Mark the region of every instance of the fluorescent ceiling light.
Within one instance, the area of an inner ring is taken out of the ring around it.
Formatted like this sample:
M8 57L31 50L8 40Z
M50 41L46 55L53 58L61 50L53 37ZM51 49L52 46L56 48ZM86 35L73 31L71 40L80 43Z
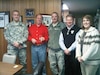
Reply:
M63 4L62 9L65 10L69 10L68 6L65 4Z

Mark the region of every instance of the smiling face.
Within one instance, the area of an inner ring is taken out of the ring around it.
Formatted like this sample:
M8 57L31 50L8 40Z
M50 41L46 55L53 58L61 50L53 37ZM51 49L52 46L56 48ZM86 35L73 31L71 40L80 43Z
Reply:
M18 11L14 11L12 15L14 21L18 22L20 17L20 15Z
M89 29L92 24L92 16L88 15L85 15L83 18L83 23L82 21L83 25L83 28L87 30L88 29Z
M69 16L67 17L66 18L66 25L69 27L71 27L74 23L73 17Z
M58 14L57 13L53 13L52 16L52 23L57 23L58 21Z
M36 21L39 26L42 22L42 14L41 16L40 14L36 16Z
M83 26L85 29L89 29L89 28L91 25L90 20L86 18L83 18Z

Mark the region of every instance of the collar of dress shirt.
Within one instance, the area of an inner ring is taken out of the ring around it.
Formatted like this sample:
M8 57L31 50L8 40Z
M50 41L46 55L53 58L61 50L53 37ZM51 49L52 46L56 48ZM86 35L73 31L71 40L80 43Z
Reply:
M67 29L70 30L74 25L74 24L69 27L67 25Z

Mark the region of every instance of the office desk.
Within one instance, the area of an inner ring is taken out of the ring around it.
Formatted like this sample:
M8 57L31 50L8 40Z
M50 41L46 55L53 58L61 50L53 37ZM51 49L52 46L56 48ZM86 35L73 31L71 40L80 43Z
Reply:
M8 63L0 62L0 75L13 75L19 71L21 69L22 69L23 66L21 65L12 64Z

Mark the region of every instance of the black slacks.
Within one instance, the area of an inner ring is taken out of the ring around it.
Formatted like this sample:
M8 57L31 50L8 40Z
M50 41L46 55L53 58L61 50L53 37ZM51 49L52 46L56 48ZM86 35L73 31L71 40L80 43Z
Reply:
M79 63L75 57L75 51L73 51L72 50L71 55L66 55L65 53L65 75L81 75L80 64Z

